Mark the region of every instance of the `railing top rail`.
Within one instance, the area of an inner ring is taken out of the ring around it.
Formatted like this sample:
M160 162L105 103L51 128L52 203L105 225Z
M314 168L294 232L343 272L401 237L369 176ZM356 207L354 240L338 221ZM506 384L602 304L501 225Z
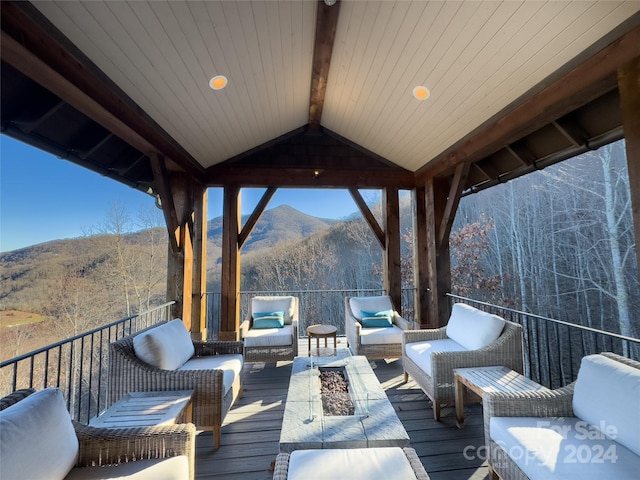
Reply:
M69 343L99 332L116 326L139 317L142 314L138 313L131 316L120 319L110 323L76 335L74 336L29 352L2 362L0 362L0 368L13 364L34 356ZM146 314L165 308L176 302L171 301L144 312Z
M238 292L241 294L253 294L276 293L286 293L290 292L309 293L330 293L349 292L353 291L364 292L379 292L385 290L382 288L349 288L329 290L325 289L311 290L302 290L293 288L295 289L283 289L263 290L255 291L245 290ZM219 294L219 292L204 292L204 294L209 295Z
M502 306L498 306L490 303L449 293L445 294L452 298L463 300L490 307L498 308L502 310L517 314L524 315L528 317L566 326L582 330L617 338L623 340L640 344L640 339L626 336L615 333L597 329L551 318L522 311L517 310Z

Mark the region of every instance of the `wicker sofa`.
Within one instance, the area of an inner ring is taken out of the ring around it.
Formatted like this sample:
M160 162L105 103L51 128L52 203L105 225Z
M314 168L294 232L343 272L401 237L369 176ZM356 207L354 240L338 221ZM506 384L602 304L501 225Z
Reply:
M193 390L192 402L193 422L198 429L209 429L213 431L214 449L220 446L221 425L229 409L242 393L241 375L243 364L243 343L238 341L216 341L210 342L192 341L182 322L177 319L170 322L163 322L140 332L123 338L110 344L109 351L108 390L108 405L112 404L129 392L138 391Z
M402 357L402 331L408 329L414 324L399 315L393 306L390 296L383 295L370 297L345 297L345 329L348 345L353 355L362 355L371 360ZM391 326L387 328L364 328L362 317L362 311L373 312L379 312L390 311Z
M432 401L435 420L439 420L442 404L453 404L455 399L454 378L453 370L459 368L503 365L519 373L523 373L523 335L521 326L462 303L455 303L447 325L437 329L413 330L403 331L403 365L406 382L410 375ZM479 397L467 391L465 401L480 401Z
M413 448L387 447L375 447L371 448L297 450L291 453L279 453L276 459L273 480L306 480L310 479L321 480L337 479L341 478L355 480L401 479L406 480L429 480L429 476Z
M637 478L640 471L640 363L609 352L583 357L576 381L568 386L547 392L489 393L484 395L484 414L486 443L489 447L489 463L493 478L498 476L506 480L517 479L573 479L588 480Z
M136 478L157 478L183 480L194 479L195 439L196 428L192 423L167 426L128 428L96 428L83 425L72 420L66 408L66 402L61 391L55 387L41 390L25 389L16 391L0 400L0 476L3 480L42 479L77 479Z

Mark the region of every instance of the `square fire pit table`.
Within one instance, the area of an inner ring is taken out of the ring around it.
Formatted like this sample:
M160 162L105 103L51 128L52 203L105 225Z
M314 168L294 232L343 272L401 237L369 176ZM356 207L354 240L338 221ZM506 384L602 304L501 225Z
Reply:
M409 437L365 356L350 356L348 349L338 349L337 355L329 357L298 357L294 359L284 414L280 440L280 452L290 453L300 449L352 448L383 447L392 446L405 447L409 445ZM342 371L349 384L349 395L354 408L354 415L328 415L323 412L322 400L320 392L320 371L325 370Z

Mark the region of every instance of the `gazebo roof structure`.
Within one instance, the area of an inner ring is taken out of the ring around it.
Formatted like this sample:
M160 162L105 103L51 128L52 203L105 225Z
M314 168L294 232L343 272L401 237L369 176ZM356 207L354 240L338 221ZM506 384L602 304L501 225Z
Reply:
M201 197L209 186L225 187L226 250L222 253L231 312L238 308L231 299L238 287L240 246L276 187L348 187L385 249L387 270L385 288L394 296L399 282L393 196L398 189L416 190L419 202L418 269L425 277L416 283L424 298L436 302L431 317L438 316L438 296L446 286L447 265L438 264L460 196L482 189L625 137L632 181L640 177L639 140L640 1L517 2L373 1L308 1L42 1L1 3L1 120L3 133L158 197L165 213L175 265L170 269L170 297L185 298L203 289L202 230L207 217ZM245 228L237 220L239 187L268 187L263 201ZM357 188L385 188L386 224L379 227L359 196ZM229 81L223 89L212 89L209 82L219 74ZM633 188L637 239L639 193ZM416 87L427 87L428 97L413 96ZM198 325L199 309L184 311ZM237 332L237 318L222 327Z

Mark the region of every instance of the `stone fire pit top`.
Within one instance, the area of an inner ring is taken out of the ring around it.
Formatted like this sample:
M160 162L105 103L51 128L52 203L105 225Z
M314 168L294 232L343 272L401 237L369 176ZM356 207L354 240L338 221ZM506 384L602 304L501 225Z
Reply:
M294 360L283 420L280 441L280 451L289 453L297 449L324 448L356 448L394 446L404 447L409 445L409 437L402 425L371 367L365 356L350 356L348 350L342 348L335 357L296 357ZM319 393L320 385L318 369L310 370L312 362L314 367L345 367L347 377L351 388L355 388L356 416L323 416ZM367 401L364 392L368 392Z

